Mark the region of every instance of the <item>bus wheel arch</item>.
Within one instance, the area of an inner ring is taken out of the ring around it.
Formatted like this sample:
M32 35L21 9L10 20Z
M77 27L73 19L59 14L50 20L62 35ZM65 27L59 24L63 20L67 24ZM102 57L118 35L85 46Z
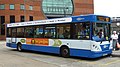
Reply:
M64 45L63 44L60 48L60 54L61 56L66 58L70 56L70 50L68 46Z
M22 50L22 46L21 42L18 42L17 45L17 50L21 52Z

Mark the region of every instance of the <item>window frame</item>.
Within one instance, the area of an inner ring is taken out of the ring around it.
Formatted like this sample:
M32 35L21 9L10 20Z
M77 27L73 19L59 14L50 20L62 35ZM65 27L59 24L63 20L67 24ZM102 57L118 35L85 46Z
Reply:
M15 23L15 15L10 15L10 23Z
M0 10L5 10L5 4L0 4Z
M29 21L33 21L33 16L29 16Z
M25 5L24 4L20 4L20 10L25 10Z
M5 35L5 16L0 16L0 20L1 24L0 22L0 28L2 32L0 32L1 35Z
M75 23L75 24L80 24L83 25L83 23L84 23L85 26L87 23L89 23L88 27L89 26L89 28L85 28L83 29L84 26L80 28L79 30L81 29L82 31L79 31L76 29L76 31L73 31L77 33L72 34L76 36L74 37L75 39L80 39L80 40L89 40L90 39L90 34L92 33L90 32L91 24L90 22L80 22L80 23ZM78 36L82 36L82 38L78 38ZM79 33L79 35L78 35L78 32L81 32L81 33ZM86 30L87 30L87 33L86 33ZM76 28L77 26L75 26ZM89 29L88 31L87 29ZM76 34L77 34L77 37ZM73 27L72 27L73 28ZM81 34L82 33L82 34ZM88 34L88 35L87 35ZM88 37L87 37L88 36Z
M7 34L6 32L7 36L7 37L11 37L12 35L12 28L7 28Z
M90 33L91 26L90 28L91 24L92 23L88 22L90 26L89 27L88 29L90 30L88 32L89 34L85 36L89 36L89 38L78 38L79 35L76 36L77 26L76 28L75 24L79 24L82 23L80 24L84 23L88 23L86 22L79 22L77 23L67 23L53 24L41 25L29 26L19 27L15 27L16 28L16 34L18 35L14 36L20 38L17 33L17 28L24 28L24 33L23 31L24 36L21 37L24 38L45 38L54 39L66 39L79 40L89 40L90 38L91 31ZM53 36L54 37L45 37L45 36L47 32L45 32L47 29L47 27L54 27L52 30L52 28L50 29L52 34L53 33L54 33ZM58 37L60 33L61 34L64 36L65 36L67 35L63 35L63 33L66 28L69 32L69 37L67 38L63 37L63 38L62 37ZM37 34L36 30L37 28L41 28L42 30L42 36L38 37L40 36L36 36L36 32ZM62 33L59 31L57 30L61 28L62 29ZM31 34L33 35L28 35L31 33L29 31L33 32ZM13 30L14 28L14 27L12 28ZM13 36L12 34L11 36ZM82 36L81 34L80 36Z
M16 37L19 38L24 38L25 28L23 27L17 27L16 30L17 30L16 33ZM21 29L19 28L23 29L23 32L18 32L18 29ZM21 34L18 34L19 33Z
M25 16L21 15L20 18L20 22L24 22L25 20Z
M25 26L24 29L24 37L27 38L34 38L34 26ZM25 29L29 28L28 29L28 30ZM29 31L29 32L28 33L28 31ZM33 33L30 33L31 32Z
M10 10L15 10L15 4L10 4L9 7Z
M42 25L40 26L34 26L34 38L44 38L44 26ZM43 31L41 34L37 32L37 28L42 28L42 32ZM39 37L39 35L40 35L40 36Z
M12 34L11 34L11 37L15 37L16 38L17 28L15 27L13 27L11 32ZM14 31L14 34L13 31ZM15 29L13 30L13 29ZM15 31L14 30L15 30Z
M33 11L31 10L33 10L33 6L31 4L29 7L29 10Z
M56 34L57 32L56 32L56 25L53 24L52 25L50 24L50 25L46 25L44 26L44 38L56 39ZM55 31L54 33L52 32L51 34L51 31L50 31L50 34L51 36L49 36L49 33L47 32L48 34L46 34L46 31L45 30L48 30L46 29L47 27L51 27L52 30L52 27L54 27ZM52 33L54 34L54 36L52 36ZM48 35L47 37L46 35ZM54 33L55 33L55 34Z
M56 35L58 36L55 38L60 39L71 39L71 23L66 23L64 24L58 24L56 25L57 33ZM66 28L66 26L67 24L69 28L70 27L68 32L68 28ZM59 34L59 30L63 32L62 33L60 32ZM59 27L63 28L61 29L57 28ZM67 32L65 32L66 29Z

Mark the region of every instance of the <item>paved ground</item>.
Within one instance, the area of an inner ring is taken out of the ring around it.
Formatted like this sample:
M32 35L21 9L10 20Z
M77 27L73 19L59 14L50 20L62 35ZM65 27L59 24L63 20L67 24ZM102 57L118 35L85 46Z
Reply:
M0 62L0 67L49 67L47 66L52 67L119 67L120 65L120 50L116 51L113 51L112 55L111 57L107 56L101 58L95 59L78 58L74 57L66 58L59 57L58 55L45 53L35 52L29 51L19 52L14 49L9 48L5 46L5 42L1 41L3 42L0 41L0 55L1 53L0 58L0 60L3 60L1 61Z
M9 49L11 48L7 48L5 45L5 42L1 41L0 42L0 67L59 67L59 66L47 63L40 61L39 61L25 57L24 57L20 55L18 55L13 53L14 51L13 52L8 50ZM17 51L16 50L16 52L17 52ZM18 51L18 53L19 53L19 52Z

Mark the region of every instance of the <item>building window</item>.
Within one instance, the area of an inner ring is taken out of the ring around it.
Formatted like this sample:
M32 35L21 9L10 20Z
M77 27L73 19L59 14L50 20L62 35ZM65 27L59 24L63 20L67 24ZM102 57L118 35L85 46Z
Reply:
M33 10L33 6L29 6L29 10Z
M0 16L0 23L3 24L5 23L5 16Z
M25 21L25 17L24 16L20 16L20 21L23 22Z
M10 10L14 10L15 9L15 5L14 4L10 4Z
M74 7L73 5L73 1L71 0L50 0L52 1L47 0L43 0L42 5L43 12L47 15L46 16L50 17L48 16L52 15L51 16L55 15L53 16L57 17L58 17L58 14L60 18L61 17L71 16L73 12L73 7ZM54 18L55 17L53 17L53 18Z
M5 9L5 5L4 4L0 4L0 10L4 10Z
M1 32L0 33L1 35L5 35L5 16L0 16L0 26Z
M33 21L33 16L29 16L29 21Z
M21 4L20 7L21 10L25 10L25 8L24 4Z
M15 17L16 16L12 15L10 17L10 23L15 23Z

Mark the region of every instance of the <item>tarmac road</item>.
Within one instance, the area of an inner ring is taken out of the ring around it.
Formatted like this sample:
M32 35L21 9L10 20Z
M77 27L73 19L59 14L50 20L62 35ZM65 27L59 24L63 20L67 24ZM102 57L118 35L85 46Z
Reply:
M39 52L28 51L20 52L16 51L16 49L9 48L5 46L5 41L3 42L4 41L0 41L0 55L1 53L0 58L0 67L120 67L120 50L116 51L113 51L112 55L111 57L107 56L95 59L91 59L83 58L76 57L64 58L54 54L43 53Z
M0 67L59 67L59 66L47 63L40 61L39 61L29 58L19 55L20 52L18 52L12 49L6 47L5 45L5 41L0 41Z

